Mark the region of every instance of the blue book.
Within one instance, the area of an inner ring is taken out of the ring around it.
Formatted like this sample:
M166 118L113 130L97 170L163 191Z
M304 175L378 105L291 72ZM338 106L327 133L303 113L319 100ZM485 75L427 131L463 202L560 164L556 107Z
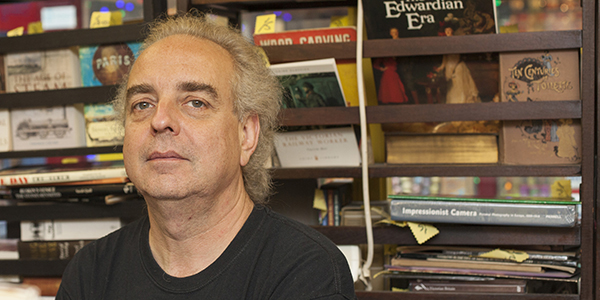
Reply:
M122 79L125 74L127 74L133 63L138 56L141 43L135 42L124 43L106 44L90 46L83 46L79 48L79 55L81 67L82 83L84 87L94 86L111 85L118 84Z

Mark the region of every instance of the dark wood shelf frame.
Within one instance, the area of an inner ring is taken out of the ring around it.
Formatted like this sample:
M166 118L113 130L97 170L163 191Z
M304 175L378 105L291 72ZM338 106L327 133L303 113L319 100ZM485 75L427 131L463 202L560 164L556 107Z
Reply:
M131 200L111 205L88 203L31 203L26 205L8 206L3 206L0 210L0 220L5 220L9 222L25 220L65 219L74 219L97 218L115 217L133 219L141 216L146 213L146 206L145 201L141 200Z
M473 293L469 294L463 293L458 294L446 293L405 292L391 292L375 291L369 292L361 291L357 291L357 298L360 300L396 300L400 299L405 300L431 300L450 299L473 300L479 300L483 299L490 300L505 300L510 299L521 300L570 300L583 299L579 295L567 294L481 294Z

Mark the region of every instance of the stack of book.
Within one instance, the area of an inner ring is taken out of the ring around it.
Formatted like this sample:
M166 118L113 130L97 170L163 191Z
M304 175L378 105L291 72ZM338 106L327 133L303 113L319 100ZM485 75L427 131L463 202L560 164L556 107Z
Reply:
M503 250L488 248L444 246L402 246L397 248L397 254L393 256L385 267L388 278L396 280L396 285L400 284L398 278L404 278L405 288L411 291L444 292L518 293L534 292L537 281L555 282L559 285L576 285L580 266L577 252L537 251L519 251L507 250L507 253L517 253L517 255L527 255L522 259L518 260L489 254Z

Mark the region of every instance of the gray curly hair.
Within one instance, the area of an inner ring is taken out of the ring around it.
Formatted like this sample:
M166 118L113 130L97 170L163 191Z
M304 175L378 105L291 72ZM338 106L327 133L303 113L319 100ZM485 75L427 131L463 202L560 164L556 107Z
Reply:
M272 191L271 172L264 166L273 153L273 141L275 132L277 128L282 89L277 79L271 74L257 48L238 31L232 27L219 25L212 21L208 15L195 11L181 15L172 17L158 18L149 25L149 32L140 49L140 53L154 43L169 36L181 34L211 41L225 49L232 57L234 64L234 75L232 81L232 95L234 95L234 112L240 121L244 121L246 117L256 114L259 118L260 124L260 133L257 147L247 164L242 169L245 188L251 199L257 204L265 204ZM127 75L118 88L117 94L112 102L117 116L124 126L127 84Z

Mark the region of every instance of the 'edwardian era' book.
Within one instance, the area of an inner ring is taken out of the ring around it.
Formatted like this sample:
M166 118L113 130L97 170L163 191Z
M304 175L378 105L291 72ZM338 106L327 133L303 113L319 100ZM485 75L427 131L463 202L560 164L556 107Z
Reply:
M11 119L12 141L14 150L33 150L84 147L86 146L85 127L83 112L83 105L69 105L41 108L25 108L13 109L10 113Z
M119 122L116 119L113 105L109 103L105 103L101 104L85 104L84 109L86 140L87 147L122 145L124 134Z
M533 226L552 227L574 227L578 221L579 202L573 201L559 201L528 199L486 199L418 196L408 195L389 195L391 220L433 223L449 223L491 225Z
M408 164L431 163L498 163L498 147L496 134L416 134L386 133L385 139L386 149L386 163Z
M366 30L369 39L394 39L406 37L461 35L493 33L497 33L495 0L460 0L456 1L436 0L398 0L394 1L378 0L363 1Z
M501 88L501 102L509 102L540 101L565 100L580 100L580 74L579 49L571 50L554 50L529 52L499 53Z
M453 54L429 56L403 57L385 57L372 59L373 75L377 93L378 104L432 104L443 103L450 104L487 102L498 101L499 78L498 53L477 53L475 54Z
M126 43L106 44L83 47L79 47L79 55L81 67L81 73L83 86L90 86L111 85L118 84L126 73L127 74L137 56L139 55L139 49L142 43L136 42Z
M581 141L581 125L580 120L574 119L559 119L557 120L536 120L504 121L500 136L500 161L505 164L524 165L542 165L575 164L581 163L582 156Z
M21 53L12 53L6 54L5 58L6 92L26 92L81 87L81 75L77 48L65 48L67 49L50 50Z

